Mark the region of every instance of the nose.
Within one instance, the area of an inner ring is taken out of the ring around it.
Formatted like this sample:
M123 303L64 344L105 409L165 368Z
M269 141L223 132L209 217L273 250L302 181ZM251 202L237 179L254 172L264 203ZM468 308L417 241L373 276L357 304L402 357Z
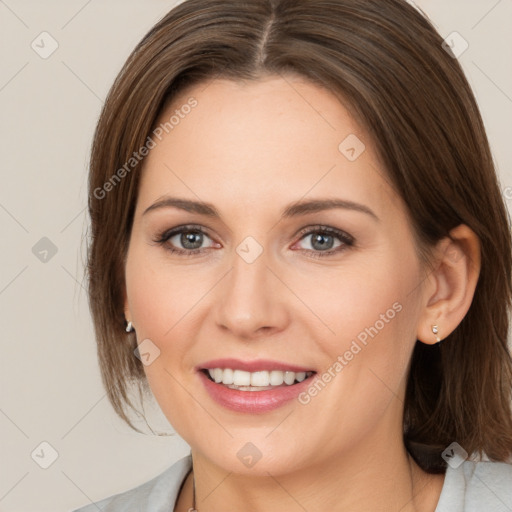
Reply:
M286 306L286 288L276 276L276 271L270 268L266 250L255 261L249 262L234 251L231 270L219 284L215 304L215 320L220 329L228 331L235 337L246 340L255 339L261 336L269 336L285 329L289 321L289 313Z

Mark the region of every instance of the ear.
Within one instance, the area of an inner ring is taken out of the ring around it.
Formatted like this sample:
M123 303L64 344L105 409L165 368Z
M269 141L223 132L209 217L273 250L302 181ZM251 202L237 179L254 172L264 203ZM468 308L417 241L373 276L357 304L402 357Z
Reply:
M435 252L434 269L429 275L424 286L424 308L420 318L418 326L417 339L426 344L437 344L437 336L442 340L455 330L466 314L472 302L480 271L481 265L480 242L478 236L467 226L462 224L451 230L448 237L442 239L436 246ZM432 331L435 324L438 328L437 335Z
M125 286L123 293L123 299L124 307L123 305L125 319L128 323L128 321L132 321L132 317L128 302L126 288Z

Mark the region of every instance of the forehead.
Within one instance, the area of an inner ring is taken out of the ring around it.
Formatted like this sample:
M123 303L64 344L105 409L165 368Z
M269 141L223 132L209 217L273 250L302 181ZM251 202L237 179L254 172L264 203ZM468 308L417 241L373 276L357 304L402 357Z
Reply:
M162 113L158 121L162 135L145 160L139 194L141 203L147 203L165 194L182 195L191 198L226 204L263 207L295 201L307 195L336 196L355 201L370 202L373 208L381 210L395 202L396 196L390 186L369 138L337 97L325 89L296 77L268 77L257 81L243 82L216 80L196 85L180 94Z

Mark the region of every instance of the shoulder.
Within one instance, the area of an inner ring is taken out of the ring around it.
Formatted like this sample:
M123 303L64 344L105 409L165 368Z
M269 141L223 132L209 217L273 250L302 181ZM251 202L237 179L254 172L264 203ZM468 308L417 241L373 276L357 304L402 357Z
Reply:
M494 462L487 460L466 460L456 468L448 466L443 487L436 512L475 512L483 510L495 512L507 512L512 510L512 463L504 462Z
M501 462L481 461L477 462L467 461L463 463L463 471L466 482L466 503L480 505L483 509L491 511L512 510L512 464Z
M176 462L163 472L152 479L136 487L75 510L72 512L98 512L99 509L103 512L130 512L151 510L152 512L156 512L172 510L175 504L179 490L183 481L191 468L191 456L189 455Z

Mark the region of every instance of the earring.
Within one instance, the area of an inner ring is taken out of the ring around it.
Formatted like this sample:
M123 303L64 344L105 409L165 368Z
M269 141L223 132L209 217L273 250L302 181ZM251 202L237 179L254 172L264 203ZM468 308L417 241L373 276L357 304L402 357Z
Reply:
M130 332L134 330L133 326L131 321L128 321L127 325L125 330L127 331L125 332Z
M432 325L432 333L436 335L436 339L438 343L442 341L441 340L438 334L439 330L437 325Z

